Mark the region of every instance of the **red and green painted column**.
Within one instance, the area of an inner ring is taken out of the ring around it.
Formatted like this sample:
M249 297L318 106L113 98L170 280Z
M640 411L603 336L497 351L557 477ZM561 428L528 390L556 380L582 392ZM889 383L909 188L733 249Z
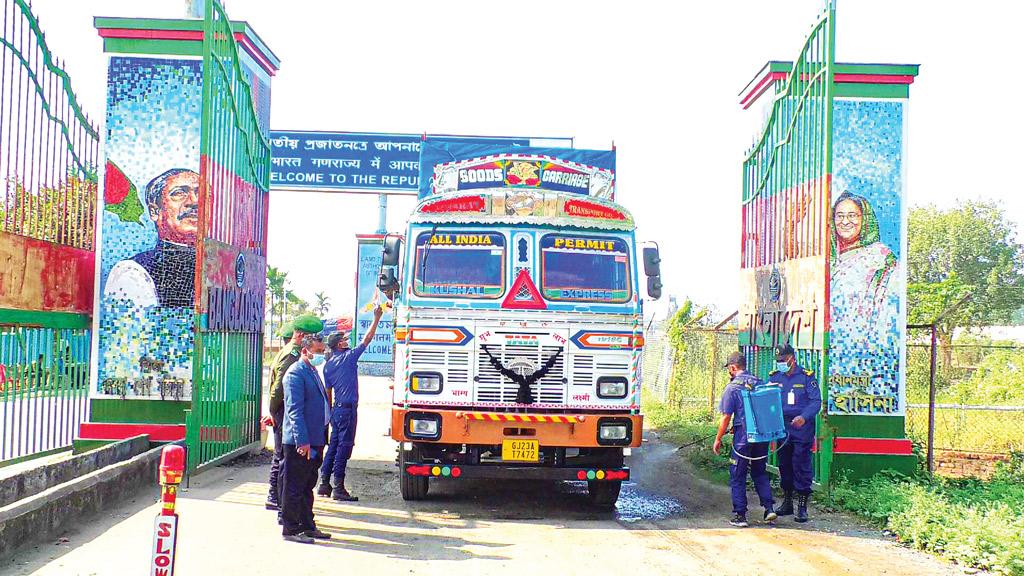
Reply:
M823 57L806 57L806 50L798 62L769 61L740 94L740 106L789 120L762 133L762 146L770 149L787 137L771 173L769 156L748 156L745 184L742 261L745 291L740 304L748 319L741 341L756 359L761 376L767 376L772 344L791 343L803 364L815 371L825 397L817 431L816 477L826 484L840 477L862 478L886 469L910 473L918 465L905 431L906 395L906 179L907 117L910 87L918 73L918 65L834 63ZM797 108L787 96L794 69L806 85L820 72L823 91ZM755 194L758 179L770 183Z
M239 184L247 179L227 169L214 173L203 145L212 130L223 132L224 126L210 124L210 91L206 85L204 20L168 20L100 17L94 20L108 57L106 126L95 287L98 297L94 321L96 365L90 387L91 416L81 427L76 445L83 447L147 432L153 441L176 441L186 436L186 416L202 393L197 331L209 324L210 298L218 311L231 310L213 323L231 328L246 311L238 292L256 281L261 287L256 305L262 310L262 270L265 246L266 198ZM246 22L228 22L240 74L235 79L251 86L241 107L249 111L254 130L264 136L269 128L270 85L280 61ZM257 340L260 327L250 327L245 339ZM221 354L233 355L235 348L226 347ZM208 435L222 438L223 430ZM259 357L246 357L255 364Z

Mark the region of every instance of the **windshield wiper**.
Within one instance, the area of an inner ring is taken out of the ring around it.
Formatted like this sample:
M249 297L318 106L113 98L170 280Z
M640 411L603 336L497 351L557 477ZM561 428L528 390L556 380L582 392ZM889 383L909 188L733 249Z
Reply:
M420 264L420 281L425 288L427 283L425 276L426 264L433 238L439 225L435 223L432 229L427 243L424 247L423 254Z

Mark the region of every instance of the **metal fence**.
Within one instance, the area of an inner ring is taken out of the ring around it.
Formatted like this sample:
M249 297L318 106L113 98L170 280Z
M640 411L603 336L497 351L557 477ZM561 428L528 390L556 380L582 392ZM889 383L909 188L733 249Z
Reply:
M673 345L665 329L651 330L646 340L643 359L644 397L683 410L714 410L718 403L718 398L728 381L728 377L721 365L730 353L738 350L738 338L734 330L697 329L683 331L677 344Z
M270 147L257 118L249 74L243 68L231 23L221 3L215 0L206 0L204 29L203 120L201 147L200 240L196 256L201 262L209 249L235 250L241 259L254 259L265 263L267 211L269 189ZM199 322L203 312L210 312L201 295L209 288L207 279L199 275L197 279L197 313L192 408L186 415L186 438L189 470L195 471L247 447L260 439L259 420L261 408L263 338L262 323L231 329L216 329ZM261 308L258 317L262 317L265 273L258 280L255 295Z
M906 429L909 437L928 448L928 438L932 438L931 450L971 454L1006 454L1024 449L1024 393L1020 392L1024 378L1024 345L1011 342L994 342L985 338L968 336L945 342L940 338L933 344L927 330L908 328L907 365L907 398ZM931 365L934 351L934 371ZM928 401L933 395L934 403Z
M924 332L908 329L909 343L907 349L907 388L906 435L927 450L928 445L930 412L934 414L931 435L937 461L971 458L975 455L997 459L1014 451L1024 451L1024 400L1024 361L1024 345L962 338L946 346L939 342L935 350L935 404L929 402L932 347ZM664 331L652 331L645 349L644 368L645 398L666 403L680 410L714 410L727 378L721 367L722 360L739 345L733 332L696 329L682 333L680 347L672 347ZM942 465L934 468L943 473Z
M78 329L29 328L13 326L0 326L0 462L28 455L60 449L70 445L78 425L86 415L88 391L90 343L88 330Z
M89 311L91 286L98 179L99 138L96 130L79 105L62 64L49 50L38 21L25 0L5 0L2 6L0 44L0 177L4 180L0 211L0 251L4 255L0 281L0 462L7 463L70 446L79 424L87 418L90 351ZM88 286L77 283L88 276Z

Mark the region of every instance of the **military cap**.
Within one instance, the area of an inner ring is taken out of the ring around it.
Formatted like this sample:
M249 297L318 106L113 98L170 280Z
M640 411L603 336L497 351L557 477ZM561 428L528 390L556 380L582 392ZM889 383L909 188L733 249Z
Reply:
M735 351L729 355L726 362L722 367L727 367L731 365L737 366L741 368L746 368L746 358L744 354L739 351Z
M775 350L776 359L780 359L785 356L791 356L796 354L792 346L788 344L784 344L776 347Z
M302 314L293 319L292 324L294 329L305 333L312 334L318 333L322 331L324 327L323 322L316 315L309 313Z
M278 336L287 339L291 339L294 334L294 328L293 323L290 321L280 326L277 332Z

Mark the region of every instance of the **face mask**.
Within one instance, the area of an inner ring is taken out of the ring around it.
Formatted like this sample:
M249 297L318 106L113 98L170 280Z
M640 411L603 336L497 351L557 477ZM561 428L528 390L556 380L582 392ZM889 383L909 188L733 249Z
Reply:
M776 365L777 370L782 373L788 373L790 369L788 362L777 362Z
M312 366L319 366L325 362L325 354L319 353L321 354L313 354L309 361Z

